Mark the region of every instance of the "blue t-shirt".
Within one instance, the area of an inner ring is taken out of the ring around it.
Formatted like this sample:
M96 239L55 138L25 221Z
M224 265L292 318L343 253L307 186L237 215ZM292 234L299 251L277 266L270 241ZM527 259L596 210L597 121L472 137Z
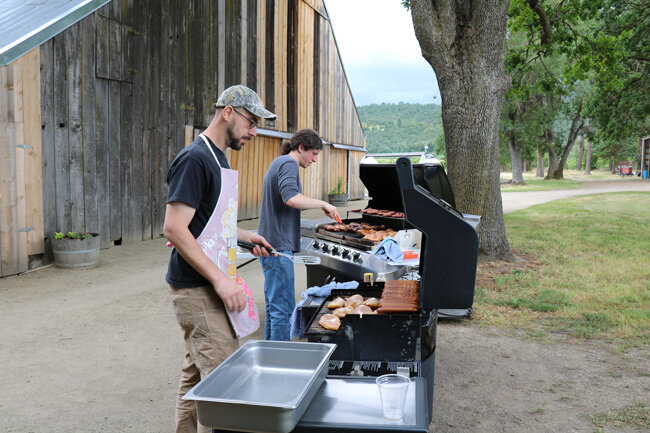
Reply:
M221 188L221 170L210 151L201 137L197 137L191 144L180 152L171 164L167 176L168 189L167 202L183 202L197 210L189 226L189 230L196 239L200 235L210 218L219 199ZM205 286L210 284L202 275L189 265L174 247L171 253L166 279L169 284L176 287L190 287ZM224 153L218 148L206 137L223 168L230 168Z
M270 166L263 180L263 191L258 232L277 250L287 250L295 252L300 251L300 210L286 205L286 201L302 192L302 188L299 176L298 162L289 155L284 155L275 159Z

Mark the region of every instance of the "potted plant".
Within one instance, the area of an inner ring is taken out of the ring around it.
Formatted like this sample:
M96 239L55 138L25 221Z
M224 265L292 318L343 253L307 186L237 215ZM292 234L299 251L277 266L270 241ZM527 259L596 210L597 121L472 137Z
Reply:
M328 202L333 205L338 207L339 206L343 206L347 205L349 199L349 195L344 191L343 187L343 183L342 179L338 179L337 183L335 188L329 191L328 198Z
M99 260L100 238L99 234L95 233L61 232L55 232L55 236L52 240L52 247L55 263L59 267L77 269L84 269L91 268L97 265Z

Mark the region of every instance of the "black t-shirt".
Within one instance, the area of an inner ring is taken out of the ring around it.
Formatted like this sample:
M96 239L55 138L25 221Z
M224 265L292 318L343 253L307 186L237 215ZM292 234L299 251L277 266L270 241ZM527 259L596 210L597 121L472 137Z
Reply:
M221 188L221 170L210 151L201 137L197 137L191 144L180 152L170 166L167 176L168 189L167 202L183 202L197 210L189 226L189 230L196 239L200 235L211 216L218 201ZM167 283L175 287L193 287L209 285L208 281L198 272L192 268L174 247L171 254L166 277ZM230 168L224 153L219 149L206 137L223 168Z

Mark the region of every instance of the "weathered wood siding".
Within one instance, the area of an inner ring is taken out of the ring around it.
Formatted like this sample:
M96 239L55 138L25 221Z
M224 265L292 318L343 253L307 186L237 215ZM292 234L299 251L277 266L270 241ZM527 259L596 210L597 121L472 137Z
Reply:
M322 0L115 0L0 71L0 253L0 276L24 271L29 256L50 252L47 240L57 231L85 231L101 233L104 248L116 243L129 243L161 236L164 216L167 168L188 139L207 126L214 114L210 106L224 88L241 82L256 90L268 108L278 114L278 120L264 123L263 128L290 133L306 127L314 128L327 141L365 148L365 141ZM240 171L240 218L253 218L259 215L262 179L269 164L279 153L280 139L260 135L240 152L230 155L232 166ZM357 190L358 177L350 177L349 155L361 152L340 151L327 144L318 163L302 173L306 195L323 199L339 178L350 185L350 194Z

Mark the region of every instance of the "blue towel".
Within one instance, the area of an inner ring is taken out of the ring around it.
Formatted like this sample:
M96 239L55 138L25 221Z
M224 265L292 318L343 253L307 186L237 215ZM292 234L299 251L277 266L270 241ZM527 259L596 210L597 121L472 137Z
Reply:
M398 263L403 261L403 254L401 249L398 244L394 239L390 238L385 238L378 247L371 251L371 253L376 255L384 260L390 260Z
M304 338L304 332L306 325L306 321L299 312L299 309L310 295L317 301L321 302L332 293L330 292L335 289L350 290L356 289L360 284L356 281L340 283L333 281L323 286L314 286L301 293L302 298L296 305L292 313L290 321L291 326L290 333L290 340L300 335L300 338Z

